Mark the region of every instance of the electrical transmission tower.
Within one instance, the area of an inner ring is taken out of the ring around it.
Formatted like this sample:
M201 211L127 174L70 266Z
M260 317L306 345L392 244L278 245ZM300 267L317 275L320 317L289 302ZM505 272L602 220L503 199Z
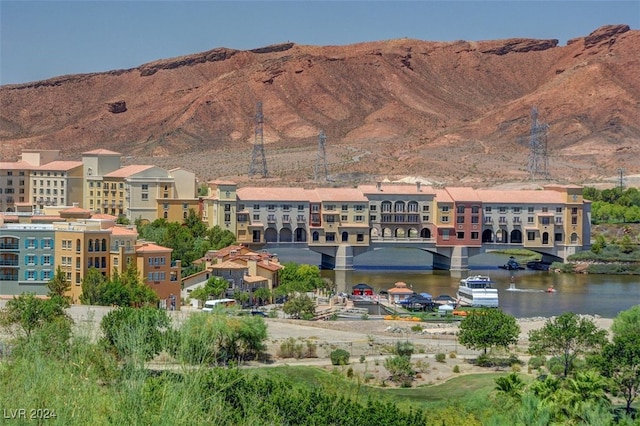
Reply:
M252 158L249 171L249 177L254 177L257 172L256 168L261 168L261 175L264 179L268 176L267 165L264 150L264 141L263 128L264 120L262 108L262 102L258 101L256 105L255 128L255 138L253 147Z
M319 134L318 141L318 150L316 158L316 162L314 168L314 178L315 182L322 181L326 182L328 179L328 175L326 157L325 145L326 139L326 135L322 129Z
M549 177L548 168L547 137L547 133L549 126L538 122L538 112L536 107L533 107L531 111L531 117L532 121L530 133L530 139L529 143L530 147L528 170L532 179Z

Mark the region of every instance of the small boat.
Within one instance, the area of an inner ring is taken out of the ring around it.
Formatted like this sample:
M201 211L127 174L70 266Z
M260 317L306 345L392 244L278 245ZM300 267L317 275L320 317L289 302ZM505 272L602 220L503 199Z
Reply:
M556 289L552 287L548 287L545 291L548 293L555 293L556 291Z
M459 301L461 305L475 307L498 307L499 302L498 297L498 290L492 287L493 282L490 277L482 275L475 275L461 279L457 295Z
M512 255L506 264L498 266L500 268L508 270L524 270L525 268L526 267L520 265L515 259Z

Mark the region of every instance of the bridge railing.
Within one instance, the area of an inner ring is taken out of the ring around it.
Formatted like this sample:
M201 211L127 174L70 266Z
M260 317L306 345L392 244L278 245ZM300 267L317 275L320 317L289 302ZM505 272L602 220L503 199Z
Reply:
M370 240L372 242L387 242L391 243L400 242L433 243L437 242L435 238L431 238L409 237L371 237Z

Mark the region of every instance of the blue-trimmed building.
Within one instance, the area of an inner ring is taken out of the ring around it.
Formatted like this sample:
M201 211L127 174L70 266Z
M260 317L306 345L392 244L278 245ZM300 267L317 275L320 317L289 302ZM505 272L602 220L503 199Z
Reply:
M0 226L0 295L14 295L29 292L39 295L48 295L47 283L55 275L54 236L54 228L52 224L10 223Z

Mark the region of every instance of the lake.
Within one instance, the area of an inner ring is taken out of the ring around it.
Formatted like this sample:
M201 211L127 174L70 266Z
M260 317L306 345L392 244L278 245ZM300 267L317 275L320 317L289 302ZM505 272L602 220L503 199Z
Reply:
M455 296L461 276L480 274L489 275L495 282L494 286L499 289L500 306L503 311L519 318L543 316L554 316L569 311L581 314L599 315L608 318L613 318L620 312L640 303L640 276L628 275L606 275L560 274L551 272L526 270L510 271L497 268L508 261L509 255L487 253L469 258L470 271L464 274L430 269L431 255L416 249L385 249L366 253L354 258L354 271L341 271L321 270L322 276L333 281L338 292L351 293L351 286L365 282L377 291L391 289L396 281L404 281L417 293L426 292L435 297L441 294ZM272 249L278 256L281 262L293 262L320 265L320 255L305 249ZM517 291L509 291L512 276ZM551 286L556 290L555 294L544 291Z

